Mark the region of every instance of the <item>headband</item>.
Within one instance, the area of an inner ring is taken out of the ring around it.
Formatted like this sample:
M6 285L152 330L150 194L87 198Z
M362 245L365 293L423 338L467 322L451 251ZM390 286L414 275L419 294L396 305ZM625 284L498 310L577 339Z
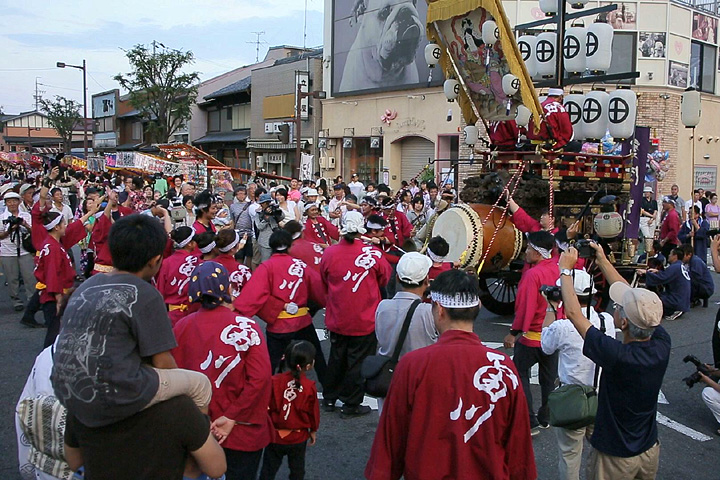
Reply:
M207 254L211 252L216 246L216 242L214 241L211 242L211 243L204 247L200 248L200 250L203 254Z
M53 230L56 226L60 224L64 217L62 215L58 215L56 218L49 223L45 225L44 226L47 231L49 231Z
M434 253L430 248L427 248L426 252L428 256L432 261L437 263L441 263L445 260L446 256L439 256Z
M226 253L233 249L239 242L240 241L240 237L237 231L234 231L235 235L235 240L225 247L219 248L220 253Z
M185 239L181 241L176 243L176 248L183 248L186 246L193 240L196 233L194 229L191 226L191 232L189 236Z
M302 234L302 231L301 231L299 232L298 232L292 235L293 240L300 238Z
M528 241L528 246L529 246L539 253L544 259L550 259L552 256L552 251L538 246L529 242Z
M378 223L370 222L368 222L366 226L369 229L375 229L382 230L386 227L384 227Z
M431 291L430 295L432 300L437 303L446 308L468 308L475 307L480 305L480 300L478 296L465 293L458 293L454 295L449 295L438 292Z
M277 252L279 252L287 250L289 247L289 245L283 245L273 249Z

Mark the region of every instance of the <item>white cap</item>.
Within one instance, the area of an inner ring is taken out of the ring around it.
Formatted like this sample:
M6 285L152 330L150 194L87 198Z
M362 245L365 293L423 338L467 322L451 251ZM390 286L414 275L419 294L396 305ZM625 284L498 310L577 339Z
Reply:
M10 191L3 196L4 200L13 199L21 200L21 196L17 193Z
M343 221L344 221L344 225L340 232L343 235L354 233L366 234L366 230L364 226L364 219L363 215L359 212L355 211L350 211L345 214Z
M415 284L421 284L427 277L429 271L432 266L432 261L428 257L417 252L410 252L403 255L400 259L397 265L397 275L398 279L406 283Z
M26 183L27 184L23 184L20 188L20 195L22 195L28 190L32 188L36 188L34 184Z
M305 193L306 196L309 197L313 196L317 196L319 195L317 190L312 188L309 188Z
M647 186L645 187L644 188L643 193L653 193L653 191L652 187L648 186Z
M559 88L550 88L548 91L548 96L562 96L565 94L564 93L563 89Z
M590 293L591 283L591 275L584 270L576 269L573 272L573 279L574 290L577 296L585 296L595 294L597 291L593 284L592 289ZM559 287L561 284L561 279L558 279L557 284Z
M9 191L9 190L13 188L14 184L10 183L7 183L7 184L0 186L0 195L2 195Z

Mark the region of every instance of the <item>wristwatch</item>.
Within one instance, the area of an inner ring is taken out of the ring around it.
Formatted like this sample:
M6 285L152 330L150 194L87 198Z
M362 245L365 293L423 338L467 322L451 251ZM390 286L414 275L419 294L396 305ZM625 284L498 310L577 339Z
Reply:
M561 269L560 271L560 275L563 276L563 275L572 276L573 273L572 270L568 269Z

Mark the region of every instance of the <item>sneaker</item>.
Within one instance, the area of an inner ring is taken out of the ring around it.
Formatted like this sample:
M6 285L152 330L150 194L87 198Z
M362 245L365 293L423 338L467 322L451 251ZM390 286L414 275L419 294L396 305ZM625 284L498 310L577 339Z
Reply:
M341 409L341 418L347 418L361 416L371 413L372 409L368 406L362 405L357 406L343 406Z
M16 312L20 312L20 311L24 310L24 305L16 305L15 304L14 309Z
M703 302L701 299L696 299L692 301L691 306L693 308L700 306L704 303Z
M335 404L337 400L332 400L324 399L323 402L323 410L328 413L330 413L334 412L336 408Z
M681 311L675 311L673 314L666 316L663 318L663 321L672 321L677 319L684 313Z
M534 437L540 434L540 426L538 425L539 426L532 427L530 431L531 435L531 437Z
M30 328L41 328L45 327L41 324L33 320L34 321L27 321L24 319L20 319L20 324Z
M550 425L548 422L540 421L538 427L538 428L543 429L547 429L551 426Z

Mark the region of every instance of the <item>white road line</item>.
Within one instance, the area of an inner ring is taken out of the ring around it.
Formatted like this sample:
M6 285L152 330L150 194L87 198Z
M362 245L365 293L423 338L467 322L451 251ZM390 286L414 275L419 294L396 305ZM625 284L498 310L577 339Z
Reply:
M669 402L663 392L660 390L658 398L658 404L669 404Z
M316 327L316 333L320 341L326 340L330 339L326 336L326 332L325 329L317 329Z
M656 418L658 423L668 427L697 441L704 442L712 440L712 437L709 436L695 430L671 419L658 412Z
M493 322L492 322L493 324L501 326L512 327L512 323Z

